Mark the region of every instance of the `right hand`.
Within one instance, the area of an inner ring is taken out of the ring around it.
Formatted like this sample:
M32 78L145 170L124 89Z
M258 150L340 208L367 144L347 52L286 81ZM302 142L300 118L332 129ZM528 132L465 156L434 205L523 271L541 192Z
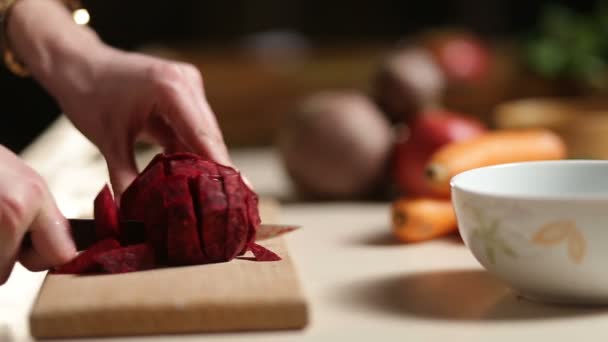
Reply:
M32 271L41 271L67 262L76 256L76 248L70 234L68 222L58 209L48 188L41 176L28 166L14 154L0 145L0 285L6 283L16 261ZM33 246L26 249L21 248L22 239L27 232L31 233Z

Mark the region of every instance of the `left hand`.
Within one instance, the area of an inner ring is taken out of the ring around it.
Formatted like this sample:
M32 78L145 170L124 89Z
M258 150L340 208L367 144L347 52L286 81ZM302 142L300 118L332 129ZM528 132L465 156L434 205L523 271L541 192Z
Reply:
M16 51L32 74L58 102L64 112L81 132L97 146L106 159L116 199L137 175L133 146L136 140L145 136L158 142L167 150L185 150L199 154L224 164L231 164L223 138L215 117L205 97L202 78L195 66L117 50L103 43L91 29L74 24L70 13L58 1L44 0L20 0L15 3L7 24L7 33Z
M58 85L53 91L62 109L80 131L97 145L107 162L114 191L119 195L137 175L133 146L136 140L142 138L152 139L169 151L191 151L227 165L231 164L223 138L215 117L205 97L202 77L198 69L189 64L168 61L143 55L125 52L105 47L82 67L84 71Z

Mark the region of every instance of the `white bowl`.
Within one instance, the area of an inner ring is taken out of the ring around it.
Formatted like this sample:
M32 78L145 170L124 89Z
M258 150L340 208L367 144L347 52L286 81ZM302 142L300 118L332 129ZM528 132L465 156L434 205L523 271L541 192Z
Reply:
M480 263L489 271L505 281L528 298L549 302L596 304L608 304L608 161L563 160L553 161L514 163L480 168L464 172L451 179L452 199L457 216L459 229L465 243Z

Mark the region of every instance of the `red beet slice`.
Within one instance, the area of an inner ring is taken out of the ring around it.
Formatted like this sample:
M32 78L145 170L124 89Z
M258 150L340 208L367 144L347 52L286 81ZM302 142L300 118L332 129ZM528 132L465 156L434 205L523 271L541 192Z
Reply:
M106 239L98 242L93 245L86 250L82 252L74 259L68 263L54 269L56 273L69 274L78 274L94 272L98 270L98 265L94 259L98 254L121 247L119 243L116 239Z
M202 173L198 178L196 190L198 197L200 223L200 228L204 250L208 258L212 261L225 261L225 250L226 232L227 212L228 204L226 196L224 192L223 185L220 180L210 178Z
M129 186L122 195L121 200L120 216L123 221L128 220L143 221L147 205L146 200L149 196L150 191L155 185L163 182L166 177L163 164L158 158L153 160L159 160L155 165L149 167L146 172L140 174Z
M249 246L255 241L257 228L261 222L258 209L258 200L257 196L251 191L247 188L246 196L245 201L246 202L248 218L249 222L249 226L246 244L240 254L244 254Z
M282 260L281 257L276 254L268 249L258 244L254 243L253 242L250 246L251 251L254 255L256 261L277 261Z
M97 239L100 240L108 238L118 238L120 235L118 217L118 210L108 185L106 184L98 194L94 201L94 214L96 234Z
M166 178L164 185L164 194L165 208L167 212L168 225L167 232L167 250L169 263L177 265L184 265L202 263L206 260L201 248L201 244L197 227L197 223L187 177L181 176L171 176Z
M184 175L193 178L197 178L199 175L204 174L215 178L219 177L219 173L216 164L208 161L200 160L171 160L169 163L169 168L172 175Z
M94 260L105 272L113 274L118 273L123 273L151 269L156 265L155 262L154 253L151 247L146 244L139 244L111 250L95 255Z
M226 260L230 260L237 256L244 248L247 242L249 227L248 220L245 214L247 210L245 199L247 190L243 187L238 173L229 173L220 168L220 172L223 176L224 188L228 202L228 207L226 229L225 256Z
M158 263L164 263L167 259L167 229L168 225L167 212L165 209L165 202L164 197L163 184L157 184L150 192L147 209L144 216L144 222L146 233L146 239L151 246L153 247Z

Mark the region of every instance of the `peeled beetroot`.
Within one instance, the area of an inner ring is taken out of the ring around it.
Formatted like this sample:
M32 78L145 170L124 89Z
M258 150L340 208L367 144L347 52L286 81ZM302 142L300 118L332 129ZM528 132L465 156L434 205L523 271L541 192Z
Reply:
M281 257L277 255L277 254L262 246L255 243L251 245L251 250L254 255L254 259L257 261L276 261L281 260Z
M96 235L97 239L114 238L118 238L120 235L118 216L118 209L108 186L105 185L94 200L94 212Z
M172 264L178 265L204 263L206 258L202 250L192 198L188 183L188 178L184 176L171 176L166 178L164 188L165 193L164 200L164 204L167 215L168 222L167 227L167 245L168 261Z
M177 153L169 155L157 155L144 171L134 181L124 193L120 210L121 220L145 221L147 240L154 246L156 254L165 258L170 265L181 265L228 261L246 252L250 244L254 241L256 229L260 222L257 205L257 197L244 183L239 173L232 168L224 166L188 153ZM166 234L163 226L166 219Z
M154 252L150 246L146 244L137 244L126 247L114 249L104 252L102 252L94 256L95 262L101 266L102 270L111 273L124 273L150 269L155 266Z
M255 243L256 233L260 221L257 196L245 184L239 173L235 169L212 162L190 153L158 154L123 193L121 200L121 206L116 216L115 203L107 186L102 189L95 202L95 215L98 238L111 236L119 240L101 249L95 245L81 254L71 263L58 268L65 273L86 273L96 271L112 273L121 273L147 269L163 265L188 265L228 261L251 250L256 261L267 261L280 260L279 256ZM130 224L137 221L142 224Z
M96 243L80 254L78 256L68 263L58 267L55 269L56 273L74 274L78 274L94 272L98 270L98 264L95 260L96 256L104 252L120 248L120 245L118 241L114 239L105 239Z

